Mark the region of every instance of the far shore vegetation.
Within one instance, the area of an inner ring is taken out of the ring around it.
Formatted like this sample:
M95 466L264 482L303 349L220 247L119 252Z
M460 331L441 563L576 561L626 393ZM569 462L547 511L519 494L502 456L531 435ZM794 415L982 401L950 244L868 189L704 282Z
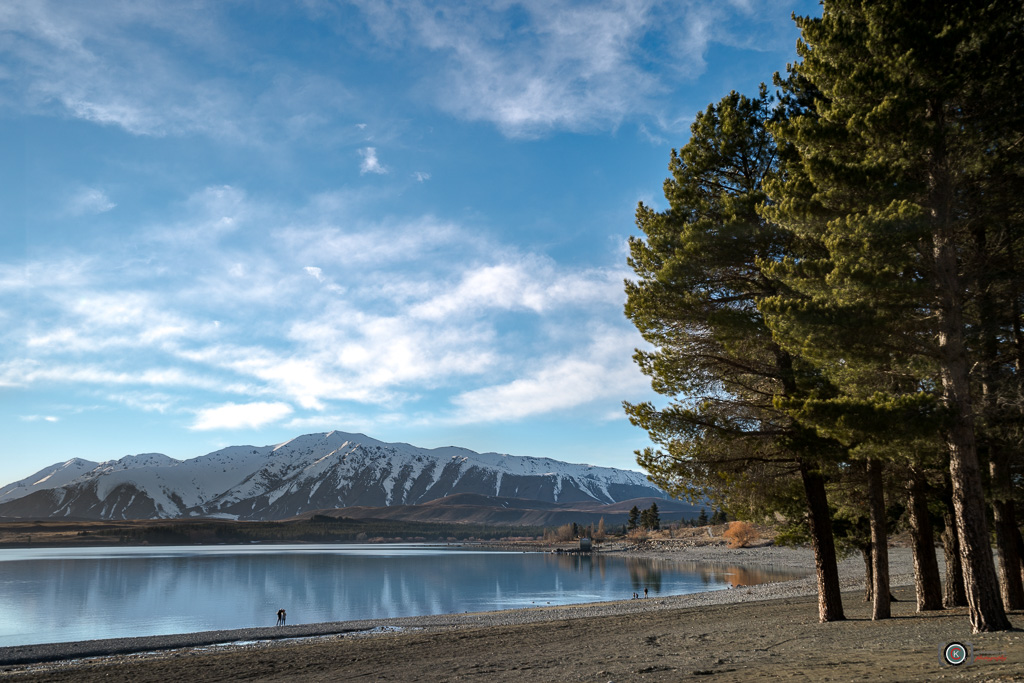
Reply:
M445 523L353 518L317 515L308 519L273 521L241 521L217 519L181 519L104 521L88 520L0 520L0 548L108 546L123 545L198 545L264 543L450 543L458 542L518 543L540 548L568 547L577 544L580 538L588 538L597 544L614 539L642 542L649 540L697 536L723 542L730 540L724 512L715 511L710 518L703 510L699 518L678 520L672 523L605 525L603 518L596 524L569 523L558 526L515 526L452 522ZM748 531L744 538L755 538Z
M323 515L304 520L272 521L242 521L207 519L134 520L122 521L40 521L8 522L0 524L0 547L115 545L169 545L271 543L457 542L544 536L544 527L517 527L456 523L447 524L385 520L340 518Z

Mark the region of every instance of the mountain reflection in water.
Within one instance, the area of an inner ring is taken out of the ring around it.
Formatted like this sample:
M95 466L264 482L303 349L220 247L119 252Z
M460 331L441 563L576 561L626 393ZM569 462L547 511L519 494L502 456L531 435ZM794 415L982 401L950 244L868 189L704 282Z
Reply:
M724 565L706 565L616 556L482 551L422 545L252 545L228 546L0 549L0 609L8 618L0 621L0 646L266 626L273 626L278 608L287 610L289 624L373 619L621 600L648 589L650 597L691 593L790 578L792 574Z

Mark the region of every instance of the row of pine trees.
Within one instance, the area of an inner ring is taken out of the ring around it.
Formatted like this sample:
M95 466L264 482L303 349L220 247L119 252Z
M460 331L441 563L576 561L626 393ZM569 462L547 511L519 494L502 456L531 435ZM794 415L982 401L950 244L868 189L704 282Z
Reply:
M797 17L799 60L755 95L730 94L696 117L688 144L672 153L665 187L667 210L638 206L636 223L644 236L632 239L626 313L651 345L634 356L665 402L625 404L632 423L647 430L655 446L638 453L638 461L664 489L676 496L710 497L735 516L799 521L815 552L821 621L844 619L836 562L836 543L862 548L869 559L874 619L889 617L887 525L897 507L912 533L919 610L967 603L974 631L1008 630L1007 609L1024 609L1024 549L1017 517L1024 463L1024 4L971 0L824 0L821 18ZM947 585L940 584L935 548L940 534L946 551Z

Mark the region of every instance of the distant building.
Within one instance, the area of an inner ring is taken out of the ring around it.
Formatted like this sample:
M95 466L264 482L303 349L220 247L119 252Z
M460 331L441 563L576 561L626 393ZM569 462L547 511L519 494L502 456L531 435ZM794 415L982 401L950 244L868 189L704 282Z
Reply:
M590 538L582 537L579 540L579 552L591 552L592 548L592 542Z

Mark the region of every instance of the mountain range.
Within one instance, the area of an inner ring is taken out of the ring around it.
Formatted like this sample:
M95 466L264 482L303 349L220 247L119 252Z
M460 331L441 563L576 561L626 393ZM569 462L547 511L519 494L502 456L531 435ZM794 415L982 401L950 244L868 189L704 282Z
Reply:
M0 488L0 517L104 520L203 517L248 520L276 520L341 508L365 509L407 507L468 494L477 505L484 498L491 507L594 508L638 498L666 499L665 494L638 472L563 462L551 459L476 452L458 447L426 449L402 443L387 443L362 435L335 431L300 436L280 444L260 447L233 446L191 459L179 460L157 453L139 454L99 463L76 458L49 466L29 477Z

